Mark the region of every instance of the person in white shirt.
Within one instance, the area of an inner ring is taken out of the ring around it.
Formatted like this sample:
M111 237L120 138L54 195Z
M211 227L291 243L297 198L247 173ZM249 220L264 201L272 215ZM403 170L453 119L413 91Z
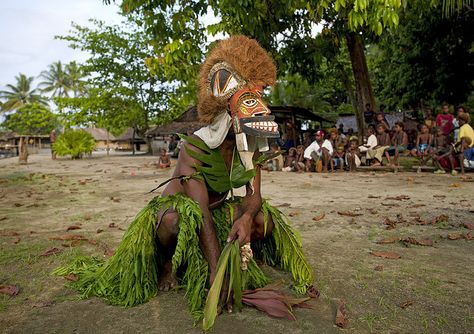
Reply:
M304 157L306 161L307 170L309 171L312 170L312 165L316 166L315 167L316 171L321 172L319 171L327 172L329 163L333 152L333 148L331 142L324 138L324 131L320 130L315 133L316 140L311 143L304 151Z
M376 147L378 143L375 135L375 131L373 127L369 126L367 130L368 137L367 142L366 144L359 146L359 150L361 153L365 153L370 150Z

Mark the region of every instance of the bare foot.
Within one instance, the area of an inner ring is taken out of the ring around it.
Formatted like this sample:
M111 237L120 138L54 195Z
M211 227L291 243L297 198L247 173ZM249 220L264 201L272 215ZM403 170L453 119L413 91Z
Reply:
M159 290L162 291L167 291L171 290L175 288L177 284L177 280L175 275L172 270L172 266L171 261L167 261L164 265L162 274L160 275L159 282Z

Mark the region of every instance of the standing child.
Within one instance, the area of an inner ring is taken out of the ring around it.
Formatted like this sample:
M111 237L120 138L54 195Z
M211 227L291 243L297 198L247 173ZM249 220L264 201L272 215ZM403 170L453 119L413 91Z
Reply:
M427 158L428 158L431 150L431 146L433 141L433 136L429 132L428 127L422 123L420 131L416 139L416 146L412 149L410 153L411 155L420 159L421 163L425 163Z

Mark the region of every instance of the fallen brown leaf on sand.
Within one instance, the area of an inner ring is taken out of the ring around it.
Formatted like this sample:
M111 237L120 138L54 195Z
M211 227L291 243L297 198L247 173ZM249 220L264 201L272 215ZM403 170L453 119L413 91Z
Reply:
M13 231L0 231L0 236L18 236L21 235L17 232Z
M370 208L365 209L371 214L377 214L378 212L376 209Z
M88 240L88 243L92 245L97 245L97 241L95 240Z
M20 236L19 238L18 236L14 242L12 243L17 244L18 244L21 240Z
M32 305L33 308L40 308L49 307L53 305L53 302L49 301L42 301L44 302L39 302Z
M405 195L398 195L400 196L390 197L386 197L385 200L396 200L400 201L405 200L409 200L410 198L409 196Z
M111 223L107 226L110 228L115 228L118 226L116 224L112 222L113 223Z
M276 205L278 207L289 207L292 205L289 203L284 203Z
M67 227L66 231L81 229L81 226L77 225L72 225L68 227Z
M382 206L393 207L399 207L400 205L396 203L381 203Z
M79 276L73 273L71 273L66 276L64 276L65 279L69 281L73 281L74 282L79 280Z
M314 221L318 221L322 220L325 216L325 212L323 212L318 216L316 216L311 219Z
M299 215L299 213L297 212L292 212L288 213L289 218L290 217L293 217Z
M463 237L462 233L450 233L447 235L447 239L452 240L457 240L462 238Z
M461 184L457 183L453 183L448 186L451 188L456 188L461 187Z
M25 204L19 203L14 203L15 208L16 207L20 207L24 205Z
M356 213L348 211L339 211L337 212L339 215L352 217L361 216L364 214L362 213Z
M368 194L368 198L371 198L376 199L381 198L381 196L369 195Z
M313 285L311 285L307 290L307 295L312 298L319 298L320 294L320 291Z
M383 271L384 267L383 265L376 265L374 268L375 271Z
M461 225L465 228L470 229L468 230L473 230L474 228L474 224L470 223L464 223Z
M396 227L396 222L392 220L387 217L386 216L383 223L388 226L385 228L388 230L395 229Z
M66 234L62 235L48 238L51 240L87 240L86 238L80 235L72 234Z
M69 243L63 243L62 246L67 248L71 247L75 247L80 245L82 240L74 240Z
M409 300L405 302L400 305L399 304L400 308L404 309L408 307L409 306L413 305L413 301Z
M96 233L98 234L102 232L103 232L103 230L99 228L100 229L97 229Z
M122 200L120 198L116 197L110 197L110 199L114 202L119 202Z
M338 327L343 328L345 328L348 324L348 320L346 314L345 306L345 302L344 300L340 300L338 303L336 313L335 323Z
M409 243L410 244L424 246L433 246L433 241L430 239L423 239L419 240L415 238L411 237L406 237L401 240L407 247Z
M1 218L0 216L0 221L6 220L8 218L6 216L2 216Z
M437 216L432 220L432 224L445 223L449 221L449 216L443 214L438 216Z
M371 255L378 257L380 257L388 259L400 259L401 257L398 253L392 252L386 252L380 251L382 252L370 252Z
M396 237L392 237L394 238L389 238L380 240L375 243L379 244L390 244L395 243L400 241L400 238Z
M62 251L61 249L55 247L51 248L39 255L42 256L48 256L61 253Z
M465 233L461 236L466 240L471 240L474 238L471 236L471 232L466 232L468 233Z
M417 208L427 206L424 204L415 204L409 207L413 208Z
M442 195L437 194L433 195L433 197L438 198L445 198L446 196L447 195Z
M9 296L14 296L18 295L19 291L19 289L17 286L11 285L0 285L0 292L1 294L5 294Z

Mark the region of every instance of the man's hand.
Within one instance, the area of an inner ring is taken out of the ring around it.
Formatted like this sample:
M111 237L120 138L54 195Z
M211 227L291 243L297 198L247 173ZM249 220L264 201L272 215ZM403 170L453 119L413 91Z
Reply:
M227 239L227 243L233 240L238 239L239 243L241 246L251 241L251 229L253 218L249 215L244 213L242 216L237 219L234 223Z

